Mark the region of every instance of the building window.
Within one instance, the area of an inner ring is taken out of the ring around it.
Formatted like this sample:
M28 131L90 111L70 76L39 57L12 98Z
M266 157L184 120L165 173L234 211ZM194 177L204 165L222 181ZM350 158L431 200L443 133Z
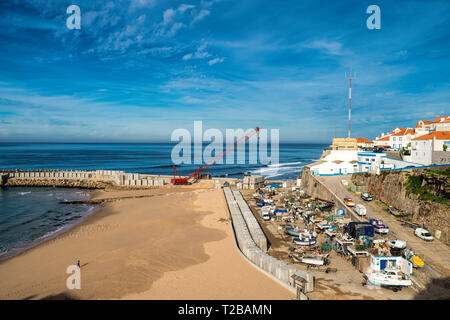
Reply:
M393 144L393 148L396 148L396 144Z
M393 137L393 141L396 141L396 137Z
M399 141L402 141L402 137L399 137Z
M399 148L403 147L402 146L401 142L399 145Z

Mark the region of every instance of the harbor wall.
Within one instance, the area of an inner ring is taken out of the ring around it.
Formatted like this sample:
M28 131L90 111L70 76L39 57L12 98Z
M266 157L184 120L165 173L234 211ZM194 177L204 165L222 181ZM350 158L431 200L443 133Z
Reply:
M252 232L260 242L259 233L263 233L259 225L253 224L252 219L249 219L250 225L246 222L244 215L248 213L243 213L239 204L241 200L240 192L229 187L224 187L223 189L230 214L237 244L239 249L248 261L265 273L295 293L297 293L296 283L292 278L293 276L303 279L301 291L303 295L314 290L314 278L312 274L288 265L284 262L280 261L266 253L266 250L262 250L260 246L256 243L252 237ZM255 231L258 227L260 231ZM267 249L267 239L265 246Z
M51 185L61 186L95 188L103 188L107 186L122 186L132 188L160 187L169 184L173 176L165 175L156 175L133 173L127 173L123 171L113 170L97 170L93 171L71 170L48 170L20 171L17 170L13 171L6 171L0 172L1 176L0 185L11 186L53 186ZM215 178L208 180L198 180L204 182L213 182L220 188L226 181L231 185L235 185L237 179L231 178Z
M163 186L170 182L170 178L158 176L132 173L125 173L124 171L108 170L82 171L80 170L41 170L37 171L10 171L3 174L8 176L3 185L10 186L42 186L51 185L77 187L96 188L103 188L108 186L152 187L155 186Z

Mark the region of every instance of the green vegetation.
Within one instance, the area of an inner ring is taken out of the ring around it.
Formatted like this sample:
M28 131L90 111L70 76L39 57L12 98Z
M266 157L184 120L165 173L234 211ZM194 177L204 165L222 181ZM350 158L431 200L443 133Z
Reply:
M443 176L450 177L450 167L447 167L443 170L432 169L428 169L424 172L437 175L441 175Z
M441 197L435 195L426 190L422 187L422 183L424 178L423 175L410 175L409 177L408 175L408 180L406 186L406 194L408 195L412 193L418 195L420 200L431 201L446 204L448 200L448 199Z
M410 155L410 150L404 147L402 147L401 152L403 155Z

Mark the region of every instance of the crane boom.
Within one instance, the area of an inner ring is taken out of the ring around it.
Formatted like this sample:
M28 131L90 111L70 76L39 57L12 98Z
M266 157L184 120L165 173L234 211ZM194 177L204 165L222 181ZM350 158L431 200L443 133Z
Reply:
M230 151L234 150L236 147L250 139L253 135L259 132L259 127L257 127L251 131L247 134L242 137L231 146L221 153L213 158L210 162L202 165L196 170L187 175L186 177L182 178L179 174L175 166L173 166L174 171L174 178L170 180L172 184L189 184L189 180L206 170L214 164L221 159ZM175 175L178 174L178 179Z

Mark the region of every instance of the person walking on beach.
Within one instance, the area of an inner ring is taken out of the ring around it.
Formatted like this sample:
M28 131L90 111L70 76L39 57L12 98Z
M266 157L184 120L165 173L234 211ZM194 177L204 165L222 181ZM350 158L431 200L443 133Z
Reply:
M80 260L78 260L77 264L78 268L81 268L80 264Z

